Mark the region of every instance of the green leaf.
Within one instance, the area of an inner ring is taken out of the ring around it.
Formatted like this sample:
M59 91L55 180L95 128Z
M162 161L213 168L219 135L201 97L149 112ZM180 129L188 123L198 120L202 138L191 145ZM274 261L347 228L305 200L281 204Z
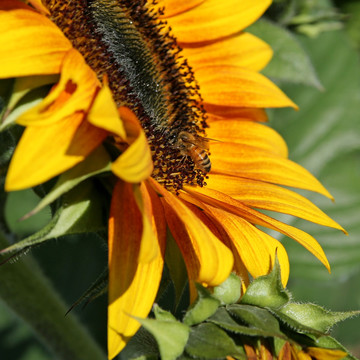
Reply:
M66 235L102 231L104 228L102 216L99 216L99 210L101 202L100 196L94 191L91 182L82 183L81 187L75 189L64 196L63 206L59 208L55 215L49 224L36 233L21 241L7 248L0 251L1 255L17 252L24 252L28 249L45 241Z
M233 355L241 354L240 350L237 347L232 339L222 330L214 324L204 323L190 329L191 331L189 339L185 349L188 354L193 357L199 357L202 359L211 359L222 358Z
M32 328L51 351L56 359L65 360L81 360L85 359L92 360L105 360L106 356L89 335L85 329L74 316L70 315L65 317L67 306L61 301L59 296L41 272L36 262L29 256L20 260L16 263L9 263L0 267L0 276L1 280L0 293L0 299ZM0 232L0 247L8 245Z
M291 32L277 24L264 20L259 20L246 30L257 36L269 44L273 50L274 54L272 59L263 72L267 76L277 80L294 83L309 85L319 89L323 88L319 80L309 57L305 50L296 38Z
M183 320L184 324L191 326L192 325L197 324L205 320L209 317L216 312L217 309L220 305L220 301L215 298L210 294L208 290L207 290L199 284L196 284L198 294L198 298L192 306L186 313Z
M135 317L141 323L143 327L151 333L155 338L158 344L159 349L162 360L172 360L176 359L180 355L181 355L188 340L190 328L184 324L173 320L165 320L143 319Z
M268 310L260 308L256 306L237 304L227 306L227 310L238 318L252 327L258 329L262 330L275 337L276 336L283 338L286 336L280 331L279 322Z
M210 317L207 321L215 324L219 326L223 329L227 331L233 332L238 334L251 336L264 337L270 337L274 336L274 332L266 330L266 329L251 327L240 324L231 317L224 307L220 307L215 314ZM276 332L276 336L280 336L278 332ZM284 335L283 338L287 338Z
M293 303L289 303L279 310L279 311L287 316L292 319L303 325L310 327L323 333L327 333L335 324L346 319L359 315L360 311L344 312L330 312L319 306L311 303L305 304Z
M234 274L230 274L230 275L227 280L226 280L221 284L220 285L215 287L213 291L212 296L220 301L222 305L225 304L229 304L236 303L239 299L241 295L241 280L238 276Z
M268 307L274 309L280 308L290 301L290 295L287 290L283 288L281 281L281 276L280 267L277 257L274 266L272 270L269 274L259 277L253 280L248 287L240 302L244 304L256 305L262 307Z
M67 171L60 176L53 188L39 203L35 208L23 217L23 220L35 214L64 194L82 182L91 177L105 172L110 171L110 158L108 154L102 146L100 146L94 151L83 161L76 166Z

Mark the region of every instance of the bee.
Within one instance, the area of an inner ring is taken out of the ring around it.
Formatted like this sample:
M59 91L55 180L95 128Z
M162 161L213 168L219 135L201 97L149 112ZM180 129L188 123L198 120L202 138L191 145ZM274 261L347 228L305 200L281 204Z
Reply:
M199 136L197 137L185 131L181 131L178 136L177 144L176 145L179 149L182 155L190 157L193 161L196 167L205 173L210 172L211 168L211 162L209 157L207 151L209 147L207 143L208 139Z

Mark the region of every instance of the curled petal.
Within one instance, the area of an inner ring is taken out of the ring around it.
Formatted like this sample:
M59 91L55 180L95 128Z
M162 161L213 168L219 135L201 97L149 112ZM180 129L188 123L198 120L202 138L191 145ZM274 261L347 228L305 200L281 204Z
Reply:
M15 0L6 0L0 2L0 78L4 78L33 75L55 74L60 73L62 62L66 53L72 46L70 42L63 34L60 29L53 24L48 18L36 12L22 2Z
M124 123L130 143L129 147L112 163L112 170L117 176L125 181L133 183L137 183L149 178L153 170L153 165L151 153L147 139L143 130L140 124L133 113L129 109L123 108L120 111L120 116Z
M156 224L154 230L156 230L153 245L156 249L157 255L147 262L138 262L143 234L143 216L138 206L133 193L133 185L120 181L114 187L109 223L109 296L108 319L108 346L109 360L116 356L140 327L140 323L131 316L146 317L150 311L156 296L162 273L165 242L165 231L163 211L157 196L146 187L142 187L141 194L146 194L145 207L150 206L152 211L145 210L151 217L150 222Z
M90 67L86 64L84 59L80 53L75 49L71 49L66 54L61 71L61 77L59 82L42 102L38 105L34 107L19 118L17 122L25 126L31 125L34 126L45 126L56 122L79 111L87 112L92 104L95 94L100 86L95 74Z

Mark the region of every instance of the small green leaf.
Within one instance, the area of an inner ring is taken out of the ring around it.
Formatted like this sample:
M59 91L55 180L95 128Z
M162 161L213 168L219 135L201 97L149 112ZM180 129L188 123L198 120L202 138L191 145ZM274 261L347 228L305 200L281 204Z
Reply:
M309 303L305 304L293 303L289 303L279 310L282 313L301 324L312 328L320 332L324 333L328 333L329 331L335 324L348 318L356 316L360 314L360 311L342 312L334 312L328 311L321 307L317 305Z
M215 287L212 295L222 303L220 304L231 304L236 303L239 299L241 295L241 280L238 276L234 274L230 274L230 275L227 280L218 286Z
M189 327L179 322L175 321L168 321L149 319L135 318L141 323L143 327L151 333L155 338L158 344L159 349L162 360L175 360L178 356L182 354L185 346L188 340L190 331Z
M38 212L58 198L82 182L91 177L104 172L110 171L110 158L108 154L102 146L100 146L85 159L85 160L61 175L53 188L39 203L35 208L23 217L24 220Z
M253 280L247 289L245 293L241 299L240 303L245 304L256 305L262 307L268 307L272 309L277 309L283 306L290 301L290 294L283 286L281 282L281 276L280 267L277 257L274 266L271 272L267 275L261 276Z
M275 337L276 336L283 338L285 337L283 333L280 330L279 322L268 310L260 308L256 306L237 304L227 306L228 311L252 327L258 329L265 331Z
M294 83L299 83L312 86L322 90L322 86L319 80L309 57L301 45L293 35L286 29L272 22L264 20L259 20L246 30L259 37L270 45L274 52L272 60L263 71L264 75L268 76L274 79Z
M234 342L225 331L222 330L214 324L207 323L203 323L191 329L190 337L185 349L188 354L193 357L199 357L202 359L210 359L223 358L227 356L242 354Z
M38 232L19 242L7 248L0 251L0 254L6 254L16 252L23 253L28 249L45 241L66 235L102 231L104 228L102 216L99 216L99 211L101 200L99 195L95 192L91 182L86 182L79 187L73 190L64 196L63 206L59 208L50 223Z
M210 317L207 321L215 324L221 327L222 329L243 335L253 336L270 337L274 336L274 332L258 328L246 326L238 323L231 317L224 307L220 307L215 314ZM280 336L280 334L276 333L276 336Z
M198 292L198 297L193 305L186 313L183 320L184 324L191 326L192 325L197 324L205 320L216 312L217 309L220 305L220 301L215 298L203 287L199 284L195 284Z

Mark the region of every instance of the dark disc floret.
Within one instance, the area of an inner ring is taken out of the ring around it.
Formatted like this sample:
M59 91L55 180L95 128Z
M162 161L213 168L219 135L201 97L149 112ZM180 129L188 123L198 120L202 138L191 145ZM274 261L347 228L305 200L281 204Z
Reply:
M191 68L181 54L181 49L166 22L159 18L163 13L162 9L157 10L155 1L135 0L43 0L49 10L51 19L84 57L87 63L97 75L101 82L106 75L117 106L127 106L137 115L146 134L152 154L154 165L153 177L166 188L177 192L186 184L204 186L205 173L196 167L192 158L179 149L178 142L180 132L186 132L200 138L206 127L206 116L198 86Z

